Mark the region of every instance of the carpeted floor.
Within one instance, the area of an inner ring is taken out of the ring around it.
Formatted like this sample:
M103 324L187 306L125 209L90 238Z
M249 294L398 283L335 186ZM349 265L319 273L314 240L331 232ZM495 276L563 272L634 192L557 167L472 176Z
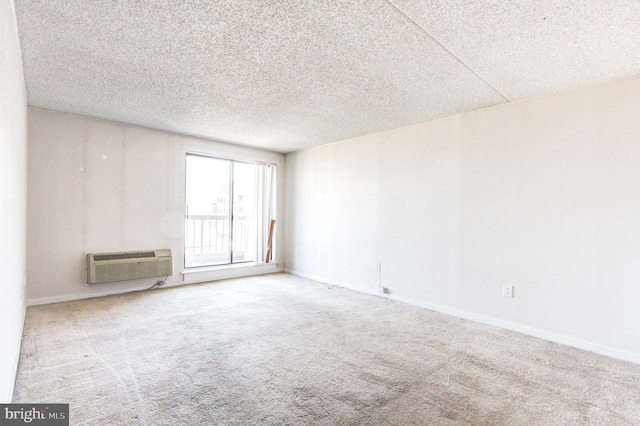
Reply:
M14 402L70 403L71 424L102 425L282 425L286 424L367 425L640 425L640 366L465 320L285 274L271 275L28 308Z

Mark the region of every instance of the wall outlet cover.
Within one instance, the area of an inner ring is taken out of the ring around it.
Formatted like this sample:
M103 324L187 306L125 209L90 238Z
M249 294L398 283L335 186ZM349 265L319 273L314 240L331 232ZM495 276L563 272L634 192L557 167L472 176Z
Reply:
M512 298L514 297L514 287L512 286L504 285L503 288L503 297Z

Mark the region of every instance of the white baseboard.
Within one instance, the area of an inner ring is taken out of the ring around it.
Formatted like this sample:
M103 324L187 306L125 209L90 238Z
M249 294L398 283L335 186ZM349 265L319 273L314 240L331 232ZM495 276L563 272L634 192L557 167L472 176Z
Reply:
M183 275L183 281L170 281L159 288L165 288L216 281L224 279L235 278L278 272L282 272L282 268L273 263L269 268L247 268L249 269L236 268L225 270L221 270L216 274L209 271L204 271L200 272L196 271ZM146 290L150 288L152 284L146 284L146 285L109 290L70 294L40 298L30 299L27 302L27 306L34 306L100 297L127 293Z
M13 403L13 398L17 376L18 372L21 349L22 338L24 331L24 326L26 318L26 306L23 306L22 313L22 318L20 332L20 342L17 346L16 351L14 358L13 365L13 377L7 394L3 401L7 401L9 403Z
M640 364L640 354L625 351L571 337L491 317L441 305L390 294L380 294L370 289L351 285L346 283L286 268L285 272L298 276L343 287L366 294L379 296L449 315L517 332L545 340L588 351L633 363Z
M64 295L30 299L27 302L27 306L34 306L65 302L70 301L94 298L126 293L147 290L151 285L147 285L145 286L140 286L110 290L82 293L68 294ZM182 282L174 282L176 283L165 284L162 288L177 286L182 285Z
M320 282L347 288L352 290L371 295L379 295L375 291L367 288L359 286L355 286L350 283L342 282L311 274L306 273L299 271L286 268L284 270L285 273Z

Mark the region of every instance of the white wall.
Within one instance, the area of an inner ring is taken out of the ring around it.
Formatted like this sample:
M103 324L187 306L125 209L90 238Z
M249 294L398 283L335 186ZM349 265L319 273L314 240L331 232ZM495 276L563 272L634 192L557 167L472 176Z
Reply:
M305 150L287 156L287 218L285 267L292 272L374 293L378 279L376 264L382 263L382 284L391 290L390 297L633 361L640 362L640 146L640 76L555 95L489 108L448 118ZM515 299L502 298L502 285L515 285Z
M185 151L207 153L228 158L273 162L277 165L280 198L277 225L283 224L283 203L285 168L283 155L261 150L56 112L28 108L28 174L29 178L27 296L30 304L53 302L149 286L158 279L87 285L84 258L84 253L169 248L173 251L173 276L169 278L168 285L217 279L256 273L275 271L282 267L282 250L278 251L277 265L242 268L220 269L205 273L183 275L185 181L184 177ZM283 233L279 231L277 243L281 248Z
M26 261L26 193L27 189L26 176L26 96L20 50L18 40L13 1L0 1L0 207L0 264L3 278L0 283L0 402L11 402L23 328L25 307L24 298L25 267Z

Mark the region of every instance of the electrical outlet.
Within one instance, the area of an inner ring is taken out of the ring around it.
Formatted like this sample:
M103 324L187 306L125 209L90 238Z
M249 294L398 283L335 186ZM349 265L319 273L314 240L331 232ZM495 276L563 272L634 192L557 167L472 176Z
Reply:
M512 286L507 285L503 285L503 297L512 298L514 297L514 287Z
M381 265L382 264L378 263L377 262L376 267L377 272L381 272Z

